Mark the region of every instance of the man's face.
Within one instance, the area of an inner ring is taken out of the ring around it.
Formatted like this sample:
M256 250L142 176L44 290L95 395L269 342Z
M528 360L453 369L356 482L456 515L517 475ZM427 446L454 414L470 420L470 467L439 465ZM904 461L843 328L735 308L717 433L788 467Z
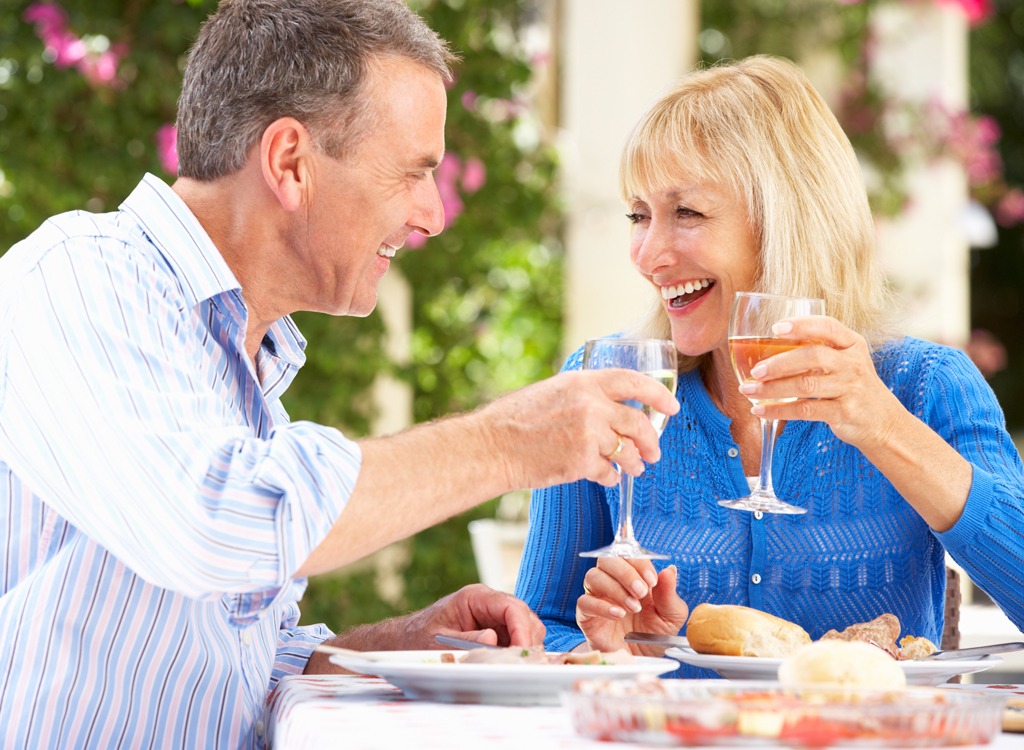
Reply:
M432 236L442 230L445 216L432 173L443 157L446 96L442 80L433 71L403 58L383 58L368 70L369 119L363 139L345 156L337 160L322 153L315 154L311 195L306 209L304 233L295 243L308 255L305 266L314 271L315 298L300 307L338 315L367 316L377 304L377 285L390 266L390 259L413 231Z

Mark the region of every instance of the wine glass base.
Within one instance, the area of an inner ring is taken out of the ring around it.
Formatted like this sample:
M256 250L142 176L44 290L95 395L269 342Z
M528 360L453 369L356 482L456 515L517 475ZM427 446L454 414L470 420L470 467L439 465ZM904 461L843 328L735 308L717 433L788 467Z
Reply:
M792 505L772 496L762 496L752 495L744 498L717 501L720 506L736 510L757 511L767 513L793 515L805 514L807 509Z
M654 552L644 548L634 541L616 541L604 547L579 553L579 557L590 557L595 558L606 557L653 559L669 559L668 555Z

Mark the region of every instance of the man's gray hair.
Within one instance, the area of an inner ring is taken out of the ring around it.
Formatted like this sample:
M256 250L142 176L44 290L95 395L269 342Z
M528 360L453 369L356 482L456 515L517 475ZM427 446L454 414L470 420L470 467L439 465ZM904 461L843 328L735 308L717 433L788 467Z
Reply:
M333 157L344 156L370 127L365 86L367 68L374 58L401 57L420 63L449 82L454 58L446 43L400 0L223 0L203 25L187 59L177 116L179 176L211 181L241 169L252 146L258 142L267 126L281 117L294 117L309 128L321 149Z

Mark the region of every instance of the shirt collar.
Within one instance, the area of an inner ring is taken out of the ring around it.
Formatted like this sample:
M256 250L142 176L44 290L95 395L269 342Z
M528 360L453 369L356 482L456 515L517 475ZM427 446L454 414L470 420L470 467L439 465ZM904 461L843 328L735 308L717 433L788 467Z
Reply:
M162 256L176 278L180 281L183 295L191 306L228 292L236 292L241 298L241 286L221 254L198 220L181 198L160 178L148 173L120 206L121 210L133 216L148 239ZM301 367L305 360L304 350L306 343L289 315L272 324L267 333L271 346L270 354L295 368ZM266 338L261 348L268 347Z
M150 242L157 248L182 286L182 290L191 306L229 290L240 289L240 285L225 260L195 216L177 194L160 179L151 174L146 174L141 182L122 204L120 209L134 217Z

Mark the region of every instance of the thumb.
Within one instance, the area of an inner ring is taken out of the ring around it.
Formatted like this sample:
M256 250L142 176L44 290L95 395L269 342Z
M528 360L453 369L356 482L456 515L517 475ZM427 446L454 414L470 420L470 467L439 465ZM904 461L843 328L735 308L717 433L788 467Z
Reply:
M662 570L658 576L658 585L652 590L656 611L663 617L670 620L678 620L680 629L687 619L689 612L686 602L680 598L677 592L677 569L675 565L671 565Z
M452 631L450 635L479 643L483 645L498 645L498 639L497 633L490 628L485 629L465 631Z

